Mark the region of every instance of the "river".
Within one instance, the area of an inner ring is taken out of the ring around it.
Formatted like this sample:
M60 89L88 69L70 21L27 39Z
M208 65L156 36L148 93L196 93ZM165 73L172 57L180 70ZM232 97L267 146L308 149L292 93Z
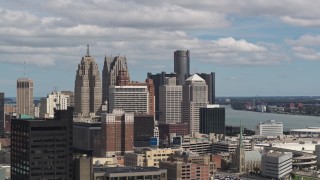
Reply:
M262 122L273 119L277 121L278 122L282 122L284 126L284 130L296 129L297 128L316 127L320 127L320 117L311 116L295 115L279 114L269 113L265 113L246 111L233 110L230 106L225 106L226 112L226 125L240 126L240 120L241 120L244 127L255 131L255 127L259 124L257 123Z

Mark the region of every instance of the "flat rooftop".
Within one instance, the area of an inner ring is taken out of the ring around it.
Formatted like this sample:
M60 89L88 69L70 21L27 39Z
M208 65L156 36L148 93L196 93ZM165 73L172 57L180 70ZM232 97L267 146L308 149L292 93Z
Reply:
M164 170L156 167L131 167L127 166L129 167L93 167L93 172L96 173L102 172L105 173L117 173L140 172L153 172L161 170Z

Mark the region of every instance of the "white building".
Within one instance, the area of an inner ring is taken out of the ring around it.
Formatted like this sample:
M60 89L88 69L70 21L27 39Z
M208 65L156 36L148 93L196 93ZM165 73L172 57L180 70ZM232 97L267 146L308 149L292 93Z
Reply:
M205 80L196 74L195 74L186 79L184 86L183 84L183 99L181 105L181 121L189 124L189 129L190 133L197 132L201 131L200 130L200 108L205 106L208 102L208 87L206 84Z
M303 137L319 137L320 135L320 127L306 127L308 128L300 129L291 129L290 132L291 135Z
M266 112L266 106L264 105L259 105L257 106L256 107L256 111L259 112Z
M149 95L148 86L110 86L109 91L109 112L111 112L115 109L121 109L125 112L142 113L148 113L149 111Z
M282 135L283 133L283 123L281 122L277 122L274 120L269 120L265 122L260 122L257 126L256 131L256 135L267 136L273 136Z
M289 153L267 153L262 155L261 164L261 171L263 176L271 178L278 178L276 179L284 178L288 176L289 176L292 171L292 158L293 156L291 152L287 152Z
M41 118L53 118L54 116L54 109L61 110L66 110L69 105L70 107L70 96L69 94L65 94L61 92L57 92L55 91L50 94L48 94L46 98L41 98L40 117Z
M160 110L159 118L159 122L166 123L176 123L181 122L181 111L182 91L182 86L180 85L176 85L176 79L177 78L174 77L170 78L166 78L165 81L165 85L160 86L159 89L159 112Z

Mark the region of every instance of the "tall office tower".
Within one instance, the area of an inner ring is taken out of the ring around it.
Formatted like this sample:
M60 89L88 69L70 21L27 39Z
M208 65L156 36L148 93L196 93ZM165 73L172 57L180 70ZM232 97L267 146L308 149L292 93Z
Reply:
M62 94L70 96L69 97L68 106L70 107L74 107L74 92L70 91L61 91Z
M19 119L12 119L11 126L11 179L22 179L26 180L37 179L73 179L73 151L72 134L73 112L73 108L68 108L68 110L60 110L55 112L55 118L47 120Z
M128 76L128 71L126 70L121 70L116 78L116 85L119 86L126 86L130 83L129 74Z
M204 107L200 108L200 133L206 134L215 133L216 137L220 140L223 140L225 136L225 108L218 105L207 105Z
M178 50L174 52L174 72L178 75L177 84L178 85L184 85L185 81L190 75L190 51L188 50L186 51L182 50Z
M70 96L65 94L61 92L54 91L49 94L48 94L46 98L41 98L40 114L40 118L53 118L54 116L54 109L59 110L66 110L70 103Z
M0 93L0 136L4 136L5 120L4 105L4 93Z
M208 104L208 89L205 80L204 80L196 74L195 74L186 79L184 86L183 84L183 92L181 108L181 121L184 122L188 123L189 127L190 133L197 132L199 132L200 128L200 116L199 112L201 107L205 107L206 104Z
M148 88L145 84L144 86L110 86L110 90L109 95L110 99L108 103L109 103L109 112L111 112L115 109L121 109L126 112L139 113L143 113L148 114L149 112L149 93Z
M102 156L108 156L110 157L116 155L122 155L127 152L133 152L134 142L134 113L126 113L119 109L115 109L112 113L108 113L102 114L101 125L101 133L100 138L101 142L100 145L101 149L100 154Z
M98 66L93 57L89 53L89 47L88 45L87 53L82 59L79 65L78 64L78 69L76 73L75 88L75 95L74 100L75 106L75 113L80 116L87 117L91 115L99 115L101 110L102 101L101 92L102 91L101 86L100 74L98 68Z
M17 81L17 97L16 101L17 105L17 114L24 114L28 115L33 116L34 111L33 108L34 104L33 103L33 94L34 84L32 80L27 78L19 78Z
M215 104L215 74L216 73L212 72L209 74L204 73L198 74L198 75L205 80L207 85L208 85L208 100L210 104Z
M180 85L176 85L176 79L177 78L174 77L170 78L166 78L166 82L165 85L160 86L159 91L159 101L160 99L159 106L159 113L160 111L159 118L159 122L164 123L170 123L168 124L181 122L181 111L182 91L182 86Z
M170 74L166 74L166 72L162 72L157 74L151 74L149 71L147 74L147 78L153 80L154 87L155 107L155 119L158 120L159 120L159 88L160 86L165 84L165 78L168 77L177 77L177 75L172 73Z
M102 101L109 101L109 87L112 86L116 85L116 79L117 77L120 73L120 71L126 71L128 76L128 80L130 83L130 78L127 64L126 57L117 56L115 57L105 57L103 70L102 73L102 82L103 90Z

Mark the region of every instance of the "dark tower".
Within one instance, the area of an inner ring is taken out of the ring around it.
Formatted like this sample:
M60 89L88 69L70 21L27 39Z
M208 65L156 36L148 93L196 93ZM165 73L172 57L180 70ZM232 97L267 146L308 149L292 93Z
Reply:
M211 133L215 133L218 137L219 135L219 139L223 139L225 135L225 108L223 107L219 107L219 105L207 105L206 107L200 108L200 133L208 134Z
M177 81L177 85L184 85L184 81L190 76L190 52L189 50L185 51L181 50L178 50L174 52L174 71L177 75L178 76Z
M4 136L4 131L5 121L4 106L4 93L0 93L0 136Z

